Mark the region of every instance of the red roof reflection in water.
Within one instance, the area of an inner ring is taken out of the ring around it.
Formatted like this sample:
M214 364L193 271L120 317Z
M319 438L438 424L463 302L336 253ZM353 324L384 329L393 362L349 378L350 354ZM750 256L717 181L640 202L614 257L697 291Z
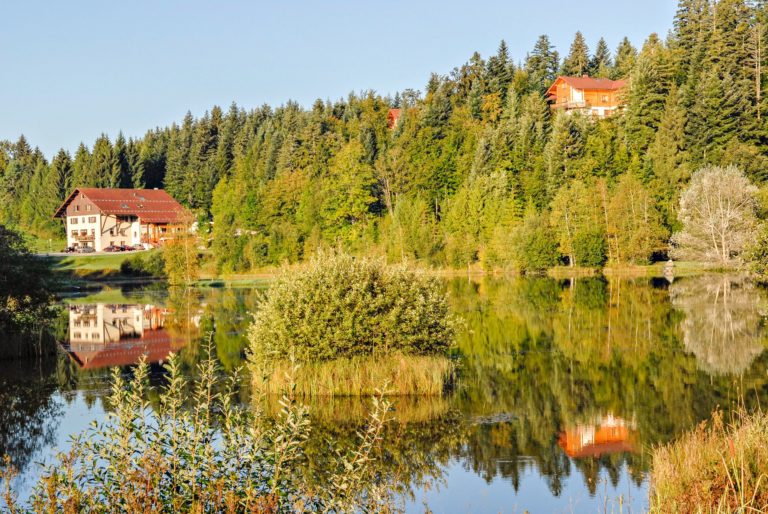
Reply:
M633 423L610 414L606 416L600 416L588 424L580 424L567 428L559 434L558 444L570 458L597 457L606 454L625 452L636 453L638 435Z

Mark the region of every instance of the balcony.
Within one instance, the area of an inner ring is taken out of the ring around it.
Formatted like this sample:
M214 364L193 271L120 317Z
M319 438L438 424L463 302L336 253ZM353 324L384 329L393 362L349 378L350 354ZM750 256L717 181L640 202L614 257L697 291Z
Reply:
M94 234L79 234L74 236L75 240L79 242L92 242L96 239Z

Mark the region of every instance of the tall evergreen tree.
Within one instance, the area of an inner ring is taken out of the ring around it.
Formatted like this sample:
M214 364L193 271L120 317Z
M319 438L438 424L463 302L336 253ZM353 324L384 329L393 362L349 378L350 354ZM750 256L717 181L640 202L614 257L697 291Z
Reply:
M594 54L589 61L588 74L593 77L606 78L610 76L612 69L612 63L610 51L604 38L601 37L598 43Z
M531 89L535 91L545 92L556 78L560 65L558 52L554 48L547 35L540 35L533 50L527 57L525 64L525 70L528 74Z
M568 55L563 62L560 74L567 76L581 76L588 73L589 69L589 50L583 35L579 30L575 36Z
M633 69L637 56L637 51L626 36L624 37L618 46L615 55L614 64L610 73L610 78L614 79L624 79L629 78L631 70Z

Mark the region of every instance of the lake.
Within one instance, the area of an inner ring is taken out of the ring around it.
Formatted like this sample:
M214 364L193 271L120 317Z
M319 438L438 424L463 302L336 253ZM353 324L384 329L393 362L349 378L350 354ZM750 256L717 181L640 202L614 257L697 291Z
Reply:
M643 512L647 507L649 449L695 426L717 407L727 410L741 400L749 406L768 403L768 346L766 335L768 293L738 275L708 275L674 280L581 278L452 279L444 281L453 312L463 319L454 355L461 374L455 389L443 397L396 398L377 467L399 478L402 503L408 512L424 512L425 504L435 513ZM162 363L171 351L179 353L187 371L207 352L206 340L227 373L244 364L245 331L264 287L200 288L185 294L155 286L106 289L90 296L71 295L63 303L55 334L62 350L57 358L38 361L0 362L0 454L7 453L22 472L13 485L23 499L39 474L40 464L67 447L69 436L104 417L110 366L121 366L126 370L144 354L152 364L152 381L163 383ZM338 398L310 401L314 432L307 444L306 473L322 484L322 454L327 437L351 447L369 409L367 400ZM250 401L247 386L243 386L242 401Z

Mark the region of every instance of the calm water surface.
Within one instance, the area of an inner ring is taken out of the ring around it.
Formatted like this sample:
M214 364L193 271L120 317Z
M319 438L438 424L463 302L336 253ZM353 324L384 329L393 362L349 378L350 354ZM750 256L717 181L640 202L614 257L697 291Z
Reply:
M434 513L505 512L620 512L642 512L647 508L648 448L694 426L718 406L728 409L743 395L747 404L768 403L768 346L765 329L768 295L739 276L703 276L673 281L653 279L626 280L533 278L471 281L463 278L445 282L453 310L465 320L455 353L462 373L456 390L442 398L397 398L378 466L401 477L404 504L409 512L423 512L425 503ZM0 454L8 453L22 472L13 487L25 498L39 474L40 464L68 446L68 437L104 416L110 366L122 366L127 370L143 354L154 364L153 381L163 382L161 363L171 351L179 352L188 370L205 354L203 341L212 333L214 352L226 371L243 364L244 331L258 302L259 288L211 288L181 294L150 287L128 290L108 289L91 296L66 299L56 333L63 352L58 358L42 362L0 363ZM322 468L323 446L328 437L351 447L366 415L367 404L361 400L336 399L311 402L314 427L307 449L307 474Z

